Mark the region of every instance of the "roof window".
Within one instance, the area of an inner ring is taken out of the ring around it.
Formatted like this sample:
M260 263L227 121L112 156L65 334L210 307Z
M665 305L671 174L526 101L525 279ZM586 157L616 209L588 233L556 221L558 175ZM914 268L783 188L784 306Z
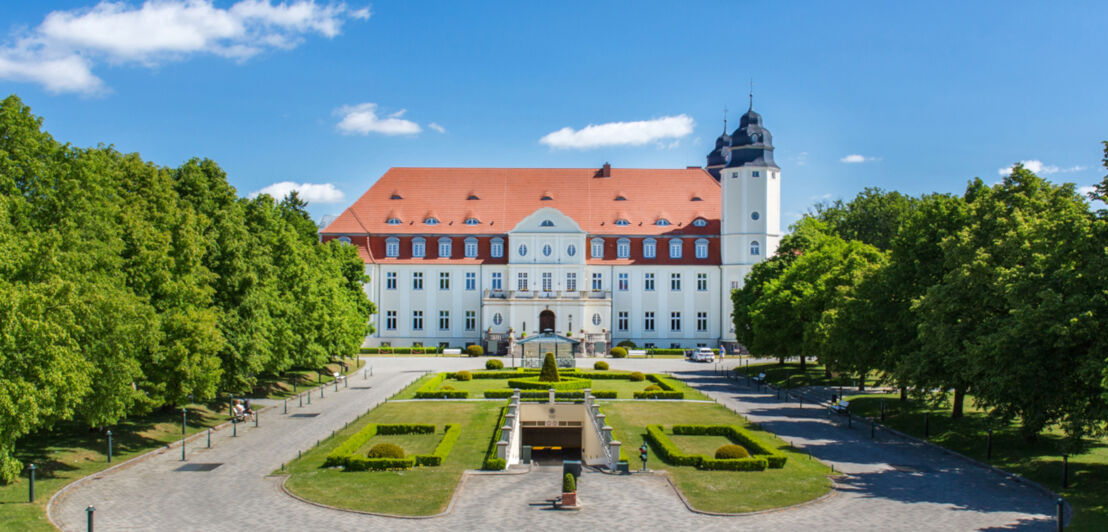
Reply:
M433 217L429 217L424 220L424 224L431 225L436 225L440 223L440 222L437 218Z
M398 218L392 217L393 218L388 218L386 222L389 225L399 225L403 222Z
M390 200L402 200L403 198L399 193L395 192L393 192L390 197Z
M620 218L615 221L615 225L620 226L626 226L630 225L630 223L627 219Z
M479 200L480 198L476 195L471 193L471 194L468 195L467 200Z
M478 225L481 223L478 219L470 217L471 218L467 218L464 222L465 225Z
M655 223L655 225L660 226L667 226L671 225L671 222L665 218L659 218Z
M692 223L693 226L698 227L704 227L707 225L707 221L705 219L701 218L696 218Z
M540 223L540 227L554 227L554 223L550 220L544 220Z

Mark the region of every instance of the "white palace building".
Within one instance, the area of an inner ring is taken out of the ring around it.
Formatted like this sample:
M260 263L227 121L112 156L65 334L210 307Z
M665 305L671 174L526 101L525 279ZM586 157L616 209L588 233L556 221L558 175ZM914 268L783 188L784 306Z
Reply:
M773 254L780 240L780 170L774 161L771 135L751 108L731 135L720 135L703 168L655 169L592 168L588 169L496 168L393 168L321 232L322 240L339 239L357 246L370 280L364 288L378 309L366 346L444 345L456 348L478 343L491 353L503 353L509 343L547 331L579 341L578 353L601 353L624 339L646 347L734 346L730 292L739 287L754 264Z

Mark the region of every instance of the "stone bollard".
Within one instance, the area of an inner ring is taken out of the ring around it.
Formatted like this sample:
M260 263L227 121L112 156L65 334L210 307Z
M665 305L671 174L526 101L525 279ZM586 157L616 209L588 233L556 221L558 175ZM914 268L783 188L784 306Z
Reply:
M505 441L497 442L497 457L506 461L508 457L508 450L509 442Z
M515 427L516 425L515 421L517 416L513 413L510 413L506 415L506 426L511 427Z
M611 457L611 462L609 465L609 471L617 471L620 454L621 442L617 440L613 440L608 443Z
M502 432L501 441L507 442L511 442L511 436L513 428L507 424L506 426L502 427Z

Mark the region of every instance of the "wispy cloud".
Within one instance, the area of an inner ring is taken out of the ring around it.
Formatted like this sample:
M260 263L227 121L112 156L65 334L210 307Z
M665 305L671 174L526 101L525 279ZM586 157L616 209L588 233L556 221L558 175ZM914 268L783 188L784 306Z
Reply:
M422 129L417 123L401 118L407 110L402 109L383 118L377 115L377 103L363 103L352 106L344 106L335 110L335 115L342 117L336 127L344 134L357 134L366 135L372 132L387 135L412 135L420 133Z
M566 149L588 149L609 146L639 146L666 139L679 139L692 133L695 123L691 117L683 114L674 116L668 116L652 120L625 122L612 122L600 124L591 124L579 130L568 127L552 132L542 137L539 142L553 148ZM667 144L660 143L659 146L665 148Z
M858 164L862 163L876 161L881 159L877 157L866 156L859 154L850 154L841 158L839 162L850 164Z
M1026 169L1040 176L1050 175L1060 173L1070 173L1082 171L1087 167L1078 165L1064 168L1053 165L1048 165L1039 160L1024 160L1019 162ZM1015 165L1010 166L998 169L998 175L1002 176L1006 176L1010 175Z
M322 204L343 202L344 196L343 192L330 183L315 184L311 183L298 183L286 181L272 184L250 194L250 199L262 194L267 194L279 200L283 198L293 191L297 191L300 198L310 203Z
M800 152L793 157L792 160L796 166L804 166L807 164L808 156L808 152Z
M0 48L0 79L38 83L53 92L97 93L105 90L105 83L91 71L98 62L113 64L135 64L152 67L202 54L211 54L241 61L270 49L292 49L313 33L330 39L340 34L344 23L350 20L367 20L370 16L369 8L353 9L342 3L317 4L314 0L297 0L274 5L271 0L242 0L225 9L214 6L211 0L148 0L138 7L126 3L104 0L93 7L49 12L37 28L9 36L12 44Z
M429 128L439 133L445 133L446 129L442 126L434 122L432 122L428 124Z

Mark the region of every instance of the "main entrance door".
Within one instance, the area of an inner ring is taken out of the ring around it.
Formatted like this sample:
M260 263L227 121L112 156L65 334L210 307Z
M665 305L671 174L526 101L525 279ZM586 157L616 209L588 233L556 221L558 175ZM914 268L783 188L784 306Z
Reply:
M543 310L539 316L539 332L551 331L555 331L555 314L549 310Z

